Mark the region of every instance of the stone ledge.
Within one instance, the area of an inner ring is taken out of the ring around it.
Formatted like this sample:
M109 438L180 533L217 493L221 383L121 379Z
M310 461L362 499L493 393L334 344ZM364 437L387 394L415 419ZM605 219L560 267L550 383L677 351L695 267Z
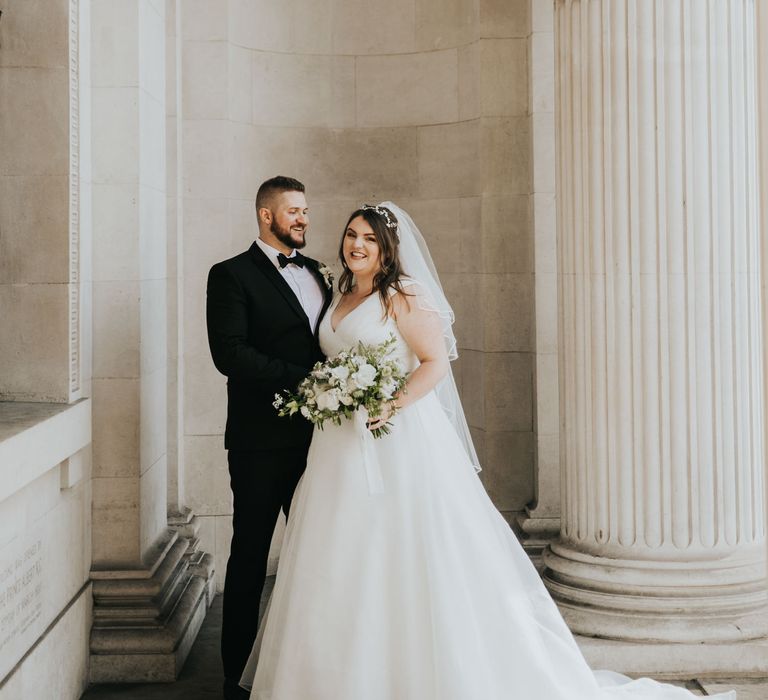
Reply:
M91 442L91 399L82 399L72 404L60 404L21 402L0 402L0 501L4 500L84 448ZM67 475L65 487L70 487L74 484L73 476L76 470Z
M576 641L592 669L608 669L632 676L649 676L664 680L699 678L768 678L768 639L720 644L634 643L575 636Z

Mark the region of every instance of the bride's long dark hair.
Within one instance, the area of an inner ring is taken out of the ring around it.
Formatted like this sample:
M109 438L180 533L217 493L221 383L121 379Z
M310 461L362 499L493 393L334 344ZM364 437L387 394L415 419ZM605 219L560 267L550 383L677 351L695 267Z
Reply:
M377 207L386 211L386 215L366 206L356 210L350 215L344 228L339 248L339 257L343 270L339 280L339 289L342 294L350 293L353 285L353 274L349 269L344 258L344 242L349 225L355 218L362 217L371 227L375 235L380 253L380 267L378 272L374 275L372 293L378 292L387 316L392 312L392 302L389 290L393 289L405 295L410 296L403 289L401 279L405 274L401 268L399 256L399 238L397 232L397 219L391 211L384 207ZM387 226L388 221L395 223L394 227Z

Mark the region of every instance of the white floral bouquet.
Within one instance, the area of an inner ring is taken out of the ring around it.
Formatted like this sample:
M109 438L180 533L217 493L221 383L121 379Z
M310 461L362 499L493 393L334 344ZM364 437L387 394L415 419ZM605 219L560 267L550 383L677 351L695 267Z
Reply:
M361 342L354 347L322 362L316 363L308 377L301 382L295 393L284 389L283 394L276 394L273 405L278 411L279 416L292 416L298 412L305 418L322 429L324 421L328 420L340 426L342 418L351 419L356 411L362 406L371 417L379 415L384 403L392 400L395 394L404 387L407 376L402 366L396 359L386 357L391 353L396 340L391 334L389 339L378 345L367 345ZM377 438L390 432L389 422L371 432Z

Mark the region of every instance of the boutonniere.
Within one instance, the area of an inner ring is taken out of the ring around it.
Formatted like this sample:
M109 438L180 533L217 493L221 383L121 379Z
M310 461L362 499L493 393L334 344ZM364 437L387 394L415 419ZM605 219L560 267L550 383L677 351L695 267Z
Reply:
M322 263L320 263L318 267L318 272L322 275L324 282L326 286L329 290L333 289L334 276L332 271L329 267Z

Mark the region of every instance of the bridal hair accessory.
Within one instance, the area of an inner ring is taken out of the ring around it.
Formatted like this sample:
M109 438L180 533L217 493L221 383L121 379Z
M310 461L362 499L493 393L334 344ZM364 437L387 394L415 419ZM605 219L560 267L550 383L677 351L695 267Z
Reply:
M365 204L360 208L363 210L370 210L374 211L381 216L386 220L386 226L391 229L398 229L398 223L392 220L388 209L380 205L375 205Z
M407 213L390 201L386 201L377 206L364 206L378 211L390 212L398 219L396 224L399 240L399 257L403 274L401 284L406 288L410 299L414 300L421 309L435 313L440 319L445 346L449 360L455 360L458 356L456 339L452 329L454 313L444 293L427 245L419 229ZM470 461L476 471L480 471L479 461L464 413L452 371L449 371L444 379L436 386L434 390L443 409L453 426L464 447Z

